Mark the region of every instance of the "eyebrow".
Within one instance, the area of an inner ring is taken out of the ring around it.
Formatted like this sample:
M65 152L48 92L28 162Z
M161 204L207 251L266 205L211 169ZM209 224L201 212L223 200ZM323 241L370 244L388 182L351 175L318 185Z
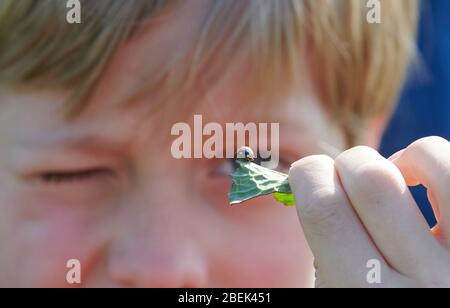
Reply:
M109 137L105 137L100 135L88 135L86 136L69 138L55 143L57 147L62 147L69 150L77 151L93 155L108 156L112 155L116 156L122 155L130 150L131 145L131 141L127 140L114 139Z
M79 136L74 135L70 136L66 135L55 136L54 138L32 138L28 140L18 140L18 147L30 152L34 152L38 156L38 152L50 152L55 150L59 150L77 153L83 155L88 155L100 157L125 155L124 154L130 151L132 140L127 139L96 134L87 134Z

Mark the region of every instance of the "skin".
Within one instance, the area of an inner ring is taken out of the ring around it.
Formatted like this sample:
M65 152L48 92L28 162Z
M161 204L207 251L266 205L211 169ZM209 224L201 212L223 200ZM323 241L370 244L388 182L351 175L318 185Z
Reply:
M127 112L113 108L96 113L90 110L73 122L67 122L60 111L64 105L57 94L13 92L1 97L0 115L1 147L0 203L2 214L0 220L0 286L66 286L66 261L76 257L82 264L82 286L185 287L259 287L312 286L312 258L294 209L277 205L271 197L255 200L243 206L229 207L226 195L230 187L230 159L175 160L170 154L170 127L162 129L153 115L142 116L142 108L131 109ZM330 125L317 103L305 95L282 103L287 108L294 108L296 116L283 119L280 140L281 153L285 153L279 168L287 172L290 165L297 157L315 153L327 153L316 140L339 146L324 127ZM205 122L212 120L222 123L232 120L248 122L247 116L227 116L228 102L237 99L231 83L225 82L210 94L217 99L217 106L227 106L220 119L211 115L210 108L199 107L195 112L203 115ZM101 170L85 178L52 182L44 177L49 173L73 174L82 170ZM282 117L274 116L259 121L280 121ZM223 96L223 87L227 87L229 95ZM183 113L176 121L187 120ZM292 136L299 139L290 143Z
M46 92L4 89L0 93L0 220L0 286L69 287L66 278L68 260L76 258L82 263L82 287L305 287L313 285L313 252L319 265L319 285L336 286L363 286L365 259L376 256L394 266L383 252L393 245L404 248L405 255L385 254L391 258L407 258L404 267L389 269L409 273L408 268L425 253L430 257L421 269L433 271L450 268L445 262L444 242L436 244L415 210L393 193L388 195L393 199L377 203L375 190L391 186L393 180L398 181L397 189L404 188L398 168L408 175L406 179L423 180L422 174L409 166L416 166L413 154L398 157L393 165L377 156L378 160L391 167L380 176L374 167L361 175L358 165L375 157L374 150L356 148L333 160L344 147L343 135L330 119L310 84L306 67L299 68L305 72L301 87L287 98L260 112L257 103L242 100L239 82L248 68L237 60L220 82L208 88L206 97L199 101L197 96L183 93L182 103L193 106L190 112L171 112L171 118L166 118L152 108L158 103L158 93L150 93L136 101L132 108L123 109L117 104L133 94L160 65L172 57L174 43L189 39L201 11L201 5L194 1L183 8L183 14L158 19L119 49L83 114L70 123L64 116L66 94L54 91ZM295 209L278 206L271 197L258 199L236 207L228 206L226 195L230 186L230 161L223 159L174 160L170 154L171 141L170 126L181 121L191 123L193 114L202 114L205 122L280 122L280 169L287 172L291 164L300 157L308 157L295 164L291 171L292 186L301 206L297 209L306 234L305 238ZM382 225L391 236L374 237L381 251L375 250L364 227L351 213L360 204L372 208L370 203L345 200L346 193L350 196L375 196L368 199L375 204L402 204L389 219L380 219L382 209L366 219ZM448 160L443 162L431 157L438 152L441 160L448 156L442 140L439 146L433 146L420 161L433 172L426 175L442 179L448 175ZM400 279L399 273L390 285L402 285L413 282L440 285L448 275L440 275L433 281ZM437 187L430 184L437 204L448 205L448 200ZM379 140L381 129L370 129L366 141L374 147ZM420 242L414 232L406 233L404 227L421 226ZM253 113L236 113L240 106L255 104ZM332 175L335 169L344 181L342 185ZM358 184L344 187L347 179ZM380 185L369 185L372 178ZM309 156L322 153L328 156ZM325 212L332 206L333 212Z
M273 108L261 108L264 112L236 113L240 106L251 105L241 97L240 81L249 69L236 59L220 82L209 87L206 96L199 102L197 96L184 93L181 101L168 102L159 112L154 107L160 102L157 93L150 93L133 103L133 107L123 108L119 103L132 95L174 49L171 43L189 38L190 25L197 21L198 10L189 5L180 16L165 17L152 24L118 50L87 107L74 121L68 121L64 115L66 94L53 91L43 92L20 89L3 89L0 93L0 209L0 286L70 287L66 280L66 262L71 259L78 259L82 267L82 287L309 287L313 281L313 258L298 221L295 208L280 207L271 197L259 199L237 207L228 206L227 194L231 185L230 174L232 163L225 159L174 159L169 151L175 137L170 135L170 127L181 120L192 124L193 114L202 114L204 122L280 122L281 170L288 171L290 164L300 157L317 153L330 154L325 144L334 149L343 147L342 136L326 115L306 77L298 93L272 104ZM179 102L193 107L189 112L170 111L171 118L161 115ZM283 114L277 114L274 110L283 110Z
M307 157L295 163L290 170L289 179L298 202L298 214L315 257L317 272L316 286L325 287L368 287L366 266L368 260L378 259L381 271L381 284L375 286L390 287L450 287L450 227L450 195L448 188L450 169L450 142L438 137L429 137L418 141L386 160L373 149L361 146L345 151L335 159L323 155ZM438 226L430 230L406 186L422 184L428 189L429 200L438 216Z

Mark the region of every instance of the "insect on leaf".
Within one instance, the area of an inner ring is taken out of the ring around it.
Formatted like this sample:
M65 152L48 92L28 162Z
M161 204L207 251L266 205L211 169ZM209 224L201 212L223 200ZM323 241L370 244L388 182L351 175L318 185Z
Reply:
M238 160L237 162L239 166L232 176L233 185L228 195L230 204L235 205L260 196L274 194L275 199L287 206L294 206L295 204L294 196L289 185L288 176L282 173L265 168L249 161Z

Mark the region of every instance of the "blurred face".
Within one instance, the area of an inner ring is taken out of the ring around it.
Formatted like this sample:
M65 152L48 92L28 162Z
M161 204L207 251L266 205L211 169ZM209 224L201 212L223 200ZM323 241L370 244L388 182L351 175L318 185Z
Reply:
M186 37L189 23L195 23L196 7L192 7L170 23L161 22L157 31L143 31L119 51L86 110L74 121L68 122L64 117L64 94L15 91L2 92L0 98L0 286L71 286L66 282L67 260L78 259L81 264L82 287L282 287L311 286L313 261L299 224L295 208L289 208L276 204L271 197L261 198L233 208L228 205L227 194L231 184L232 161L225 159L174 159L170 151L173 138L169 131L175 122L192 122L193 114L201 114L205 122L212 121L220 123L251 122L280 123L280 170L287 171L291 163L303 156L343 148L343 137L322 110L306 74L304 85L296 94L259 113L258 103L242 101L238 84L246 65L236 64L221 82L211 87L203 101L185 94L179 103L195 106L190 113L172 114L170 118L161 118L161 113L151 110L158 99L157 92L142 98L130 108L124 109L115 103L129 95L143 79L172 53L172 43ZM237 105L254 104L255 113L236 113Z

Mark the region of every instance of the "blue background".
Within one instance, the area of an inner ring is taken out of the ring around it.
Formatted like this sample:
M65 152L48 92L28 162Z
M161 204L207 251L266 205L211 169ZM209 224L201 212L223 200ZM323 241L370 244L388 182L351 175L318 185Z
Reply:
M414 141L422 137L436 135L450 139L450 0L425 0L422 6L422 14L419 32L419 41L420 63L418 67L412 71L410 79L405 88L398 107L384 136L381 148L382 155L388 156L405 147ZM436 222L426 197L426 191L422 186L411 189L422 211L430 224L434 226Z

